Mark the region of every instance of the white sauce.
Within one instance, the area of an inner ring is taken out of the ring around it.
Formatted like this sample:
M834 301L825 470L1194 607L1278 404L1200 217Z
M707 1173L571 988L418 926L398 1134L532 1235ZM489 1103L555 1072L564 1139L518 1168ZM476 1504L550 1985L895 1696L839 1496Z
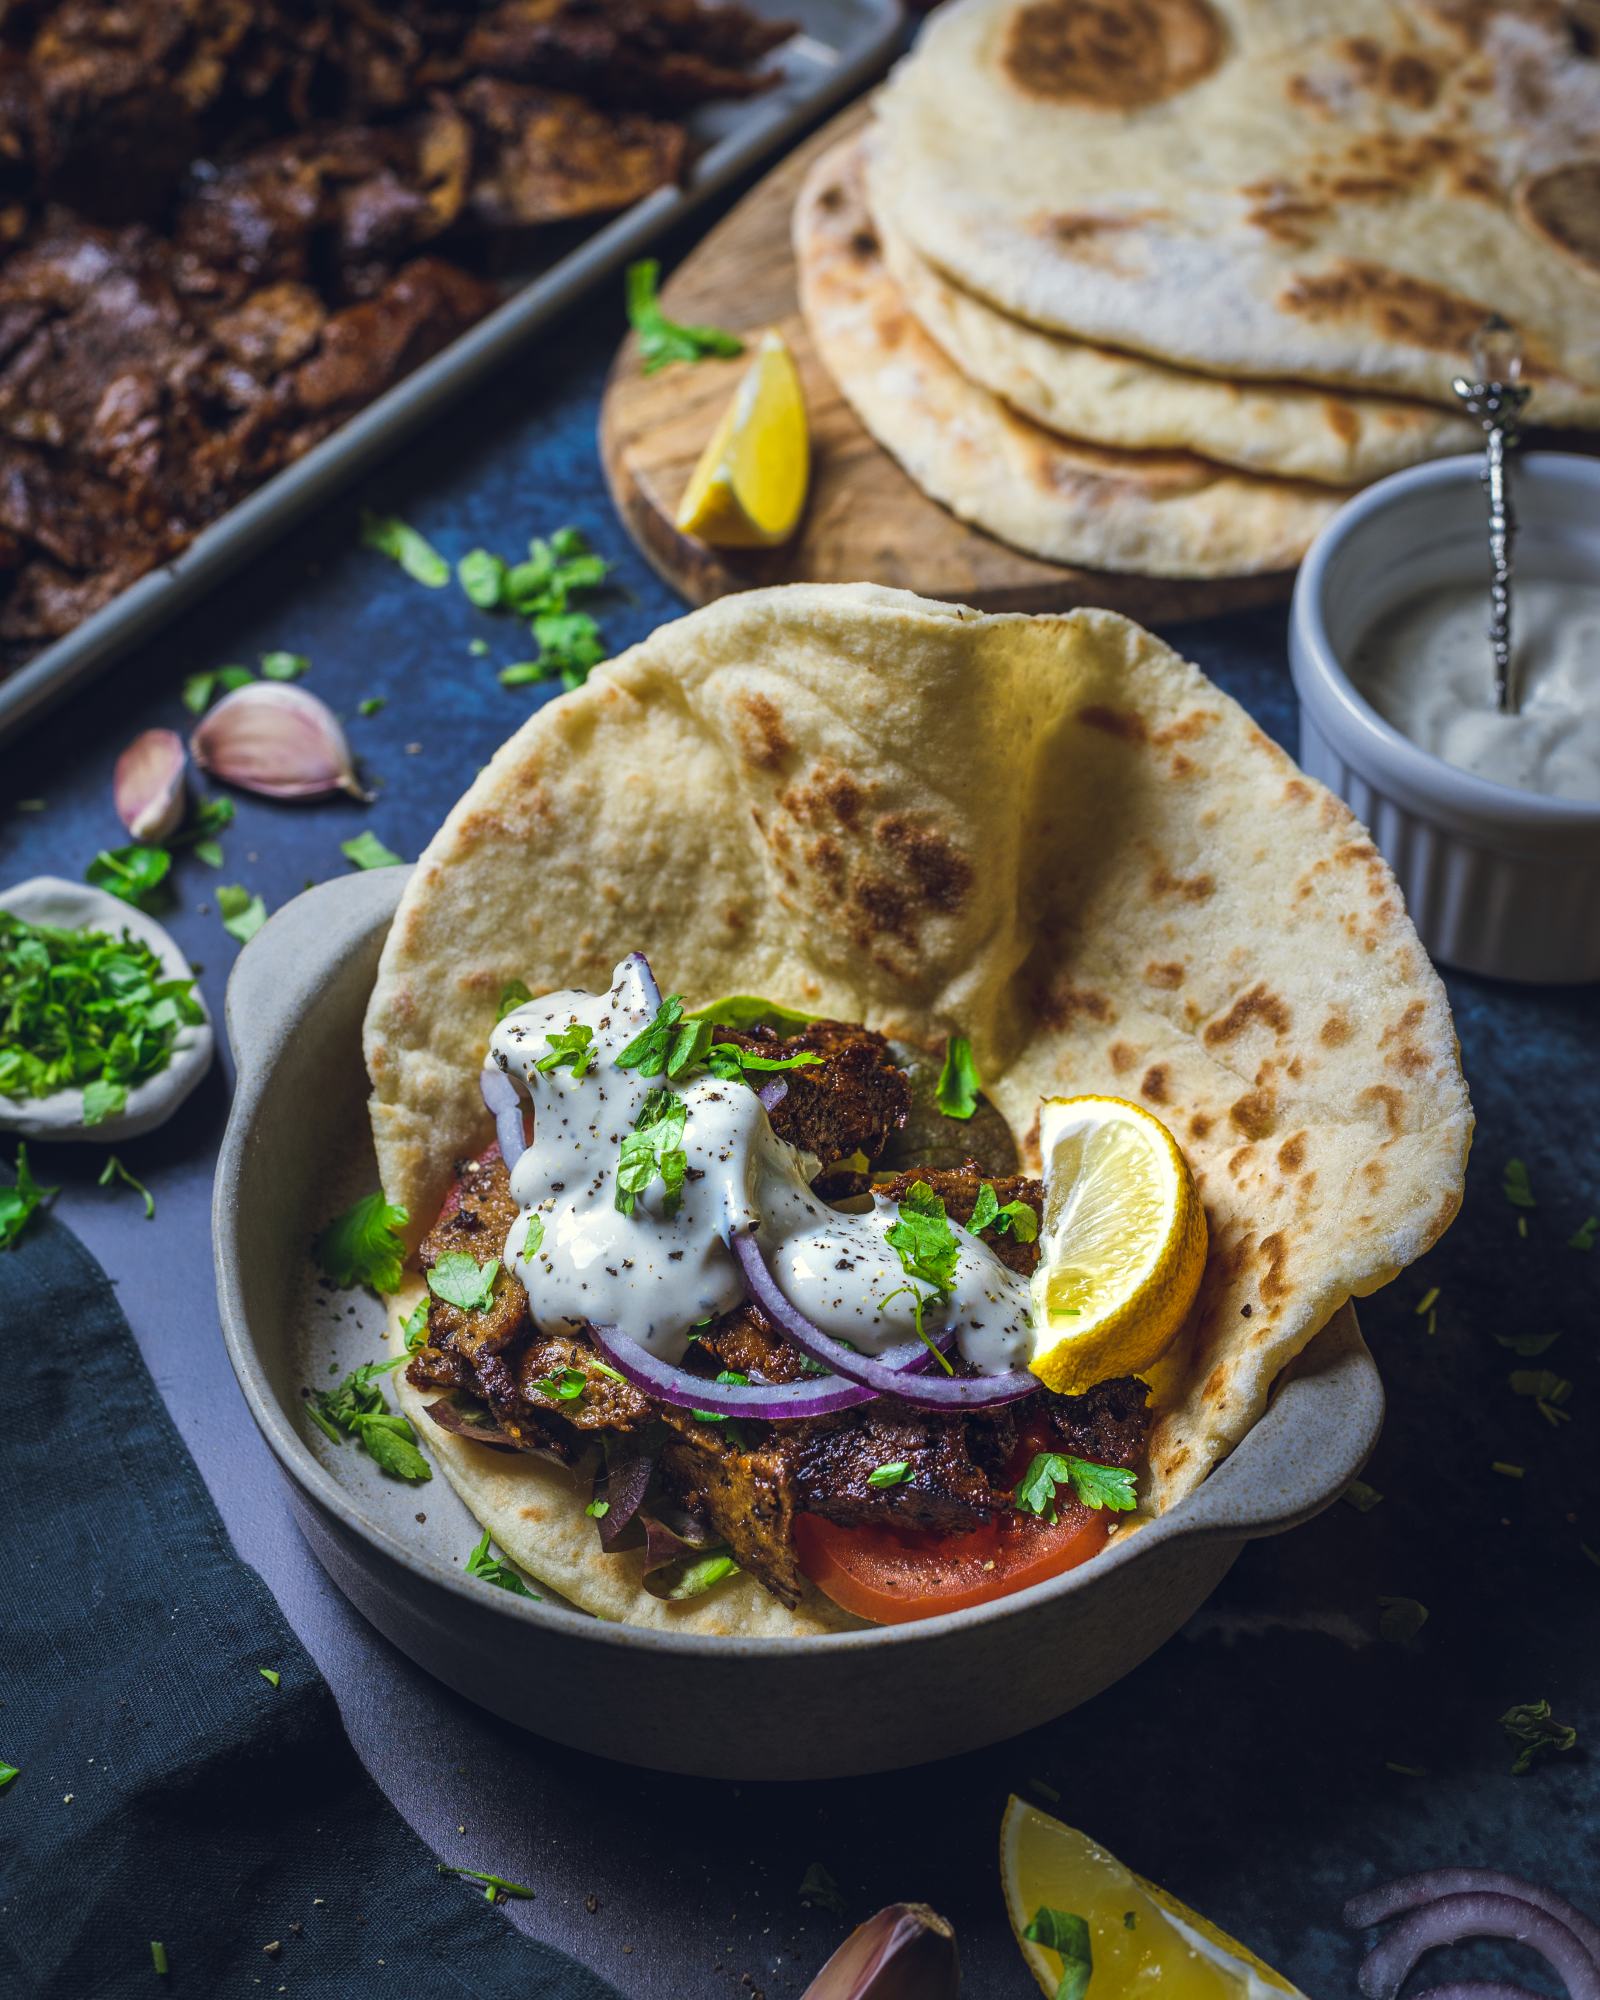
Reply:
M843 1214L820 1200L807 1183L823 1164L777 1138L753 1087L704 1076L670 1087L686 1108L683 1145L689 1166L678 1208L667 1214L665 1185L658 1176L625 1216L615 1205L618 1153L647 1096L667 1081L616 1068L615 1057L653 1018L633 960L618 966L610 994L556 992L506 1015L491 1036L489 1062L518 1078L533 1105L534 1139L511 1172L511 1188L521 1213L508 1234L504 1257L527 1290L532 1317L546 1331L570 1331L584 1321L616 1325L663 1360L681 1360L694 1324L739 1305L748 1290L728 1238L756 1232L785 1297L821 1329L875 1356L917 1338L906 1272L884 1233L896 1221L896 1204L874 1197L870 1212ZM961 1252L948 1306L924 1311L927 1330L954 1325L956 1349L981 1373L999 1373L1025 1364L1032 1350L1029 1282L1006 1269L983 1242L952 1222ZM568 1064L540 1073L534 1065L550 1052L550 1036L575 1023L593 1029L593 1062L580 1080ZM544 1231L531 1257L522 1254L535 1215Z
M1363 638L1352 661L1351 678L1380 714L1405 736L1454 767L1516 788L1557 798L1600 803L1600 585L1529 577L1513 585L1513 656L1519 692L1519 713L1504 716L1495 709L1487 628L1488 595L1482 586L1455 586L1433 590L1394 612Z

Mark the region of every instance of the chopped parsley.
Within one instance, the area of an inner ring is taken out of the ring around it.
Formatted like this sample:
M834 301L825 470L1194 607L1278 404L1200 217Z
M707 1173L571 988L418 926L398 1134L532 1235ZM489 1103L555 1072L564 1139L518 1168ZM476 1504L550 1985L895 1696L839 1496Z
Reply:
M340 852L361 871L404 865L402 858L382 842L369 828L356 836L341 843Z
M1018 1242L1031 1242L1037 1239L1039 1218L1032 1206L1018 1199L1000 1205L992 1183L984 1182L981 1186L967 1227L975 1234L987 1229L1012 1233Z
M1057 1910L1042 1904L1022 1933L1025 1939L1057 1954L1062 1962L1062 1971L1054 2000L1082 2000L1092 1977L1092 1951L1088 1924L1082 1916Z
M1362 1513L1370 1512L1383 1502L1384 1495L1366 1482L1358 1479L1352 1481L1340 1497L1356 1511Z
M428 1286L435 1297L464 1311L483 1311L491 1304L500 1267L498 1258L481 1265L466 1252L451 1252L437 1259L426 1274Z
M731 358L744 352L744 341L730 332L710 326L681 324L666 317L658 300L659 262L651 258L629 265L625 278L627 316L638 340L642 370L647 376L674 362L697 362L708 357Z
M1493 1336L1496 1343L1523 1358L1536 1358L1546 1352L1560 1337L1559 1331L1554 1332L1506 1334L1496 1332Z
M534 1066L539 1073L548 1073L563 1065L570 1066L574 1081L580 1081L586 1076L597 1056L593 1046L593 1030L589 1025L575 1022L560 1030L546 1035L550 1048L546 1055L538 1059Z
M587 1504L584 1511L587 1517L598 1520L602 1519L609 1513L610 1507L609 1500L602 1498L594 1498Z
M181 698L185 707L193 714L202 714L219 694L233 691L252 682L256 678L251 670L241 665L232 664L188 675L182 685Z
M589 548L582 531L569 526L530 541L528 559L512 564L484 549L471 550L457 565L456 576L465 594L477 608L525 618L538 648L535 657L510 664L498 672L502 686L517 687L560 676L568 689L581 685L591 668L605 658L607 649L597 619L574 604L575 596L604 587L613 565ZM480 639L470 649L481 656L490 649Z
M1398 1645L1408 1644L1419 1635L1429 1616L1428 1608L1413 1598L1401 1596L1379 1596L1378 1634L1386 1642Z
M484 1884L484 1898L491 1903L505 1896L515 1899L533 1899L533 1890L490 1873L464 1868L453 1867L440 1863L437 1868L442 1875L468 1879Z
M981 1092L981 1083L970 1043L964 1036L951 1036L947 1038L943 1062L935 1092L937 1107L944 1116L970 1121L977 1108Z
M902 1293L910 1294L916 1332L948 1375L954 1371L925 1328L924 1315L929 1303L947 1300L954 1282L960 1251L959 1242L947 1218L943 1201L925 1181L914 1182L897 1205L897 1220L884 1231L887 1243L895 1250L910 1282L890 1292L878 1302L881 1310ZM918 1282L932 1288L926 1292L918 1290Z
M274 1688L280 1687L281 1675L278 1670L264 1666L257 1669L260 1676Z
M1521 1210L1534 1210L1538 1205L1532 1191L1527 1167L1520 1158L1510 1158L1505 1164L1503 1171L1502 1188L1504 1196L1508 1203Z
M820 1908L842 1917L846 1912L846 1905L836 1880L830 1871L820 1862L813 1861L807 1865L798 1888L799 1899L808 1907Z
M19 1141L14 1168L15 1181L9 1186L0 1185L0 1250L8 1250L14 1247L33 1215L59 1192L59 1187L41 1185L35 1180L28 1162L26 1145Z
M524 982L517 980L509 983L502 989L497 1006L497 1022L518 1008L532 1001L533 995Z
M1514 1705L1501 1716L1500 1723L1511 1742L1518 1747L1518 1753L1511 1767L1512 1775L1525 1775L1537 1759L1545 1755L1571 1752L1576 1746L1579 1734L1574 1726L1557 1721L1553 1716L1548 1699L1535 1702Z
M403 1354L383 1362L362 1364L332 1389L313 1392L306 1404L310 1415L332 1442L341 1443L345 1436L353 1436L387 1474L414 1483L431 1480L431 1470L417 1447L416 1433L404 1415L390 1411L377 1378L400 1365L405 1358Z
M1130 1511L1137 1505L1136 1478L1132 1469L1097 1464L1068 1454L1046 1452L1035 1454L1012 1496L1016 1510L1045 1518L1053 1525L1057 1520L1057 1488L1068 1485L1078 1502L1091 1510Z
M459 559L456 566L456 579L468 600L480 609L498 609L503 593L508 567L503 559L479 547Z
M782 1072L820 1063L823 1057L816 1051L804 1050L787 1057L774 1057L727 1042L714 1042L705 1053L706 1066L721 1081L741 1081L746 1072Z
M527 1585L516 1569L490 1554L490 1533L486 1529L466 1559L466 1571L468 1575L534 1601L543 1601Z
M100 930L68 930L36 925L0 910L0 1095L23 1099L43 1098L70 1086L84 1089L83 1122L91 1125L123 1110L130 1090L169 1066L180 1031L205 1019L191 979L170 979L159 955L125 930L119 938Z
M0 1789L4 1789L20 1775L20 1767L0 1761Z
M615 1057L616 1068L633 1069L646 1078L664 1074L673 1080L702 1058L710 1044L711 1032L709 1024L701 1021L685 1021L682 995L672 994L662 1000L650 1022Z
M282 650L272 650L260 656L260 671L263 678L272 681L294 681L310 670L311 662L307 656Z
M165 849L140 843L133 843L114 850L101 849L85 870L85 879L90 885L106 891L135 907L148 912L160 904L171 865L171 856Z
M636 1201L659 1176L664 1186L663 1213L669 1216L677 1211L687 1173L687 1156L683 1143L686 1120L686 1104L663 1087L647 1094L632 1131L625 1135L619 1147L615 1208L631 1218Z
M168 1955L164 1942L151 1940L149 1945L153 1971L159 1975L166 1975L169 1971Z
M749 1386L749 1377L746 1373L724 1369L718 1373L714 1380L719 1384L733 1386ZM718 1423L729 1421L727 1412L692 1409L690 1414L699 1421Z
M396 516L379 514L364 507L361 514L360 542L363 547L384 555L396 562L410 577L429 588L442 588L450 582L450 565L420 533Z
M1596 1247L1597 1234L1600 1230L1600 1216L1589 1215L1567 1241L1567 1248L1588 1252Z
M588 1385L588 1376L583 1370L567 1367L547 1377L536 1380L532 1386L545 1394L561 1401L574 1401L583 1397Z
M386 705L386 697L380 696L370 696L360 700L358 704L358 714L364 718L369 718L380 712Z
M313 1242L313 1254L324 1274L341 1289L363 1284L383 1294L400 1288L406 1249L400 1234L410 1220L407 1208L389 1203L381 1190L366 1196L328 1223Z
M667 1601L683 1601L702 1595L730 1577L739 1574L739 1564L724 1550L714 1550L700 1555L680 1558L647 1578L647 1586L653 1594Z
M1533 1400L1539 1413L1553 1428L1569 1421L1571 1413L1565 1407L1572 1394L1572 1383L1552 1370L1515 1370L1508 1375L1508 1383L1513 1393Z
M425 1297L419 1301L402 1323L401 1331L407 1353L413 1353L427 1342L429 1335L429 1299Z
M153 1220L155 1215L155 1200L149 1189L130 1172L115 1154L109 1154L96 1183L103 1188L118 1183L123 1184L143 1200L146 1220Z
M1492 1461L1491 1470L1499 1476L1519 1480L1525 1478L1525 1468L1519 1464L1503 1461Z
M913 1471L907 1459L879 1464L868 1476L866 1482L869 1487L879 1490L886 1490L910 1480Z
M222 885L216 892L217 908L225 930L241 943L248 943L267 921L267 910L262 898L239 885Z

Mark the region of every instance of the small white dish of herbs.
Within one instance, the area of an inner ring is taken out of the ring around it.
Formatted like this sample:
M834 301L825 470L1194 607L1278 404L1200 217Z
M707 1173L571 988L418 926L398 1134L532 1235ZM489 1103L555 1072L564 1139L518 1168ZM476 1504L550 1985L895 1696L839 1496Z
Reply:
M0 1129L43 1140L113 1141L137 1137L167 1120L205 1075L215 1051L212 1024L188 961L159 922L103 890L43 875L0 892Z

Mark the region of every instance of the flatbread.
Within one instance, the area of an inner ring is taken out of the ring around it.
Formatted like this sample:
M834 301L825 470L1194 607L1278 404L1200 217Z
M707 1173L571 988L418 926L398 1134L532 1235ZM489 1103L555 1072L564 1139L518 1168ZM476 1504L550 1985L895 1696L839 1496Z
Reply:
M1033 1159L1041 1095L1106 1090L1148 1105L1183 1143L1207 1206L1211 1250L1195 1314L1160 1369L1148 1506L1170 1508L1252 1427L1279 1373L1348 1297L1373 1291L1431 1246L1458 1209L1472 1120L1447 1003L1386 867L1362 828L1196 669L1134 623L1106 612L996 617L863 585L788 587L732 596L664 627L532 717L480 774L420 859L387 939L364 1030L382 1185L410 1210L413 1246L443 1202L456 1165L492 1138L477 1078L502 988L601 987L626 950L645 949L662 986L701 1002L735 991L866 1023L933 1051L955 1030L970 1036L988 1090ZM495 1459L469 1444L434 1451L475 1512L522 1564L578 1602L628 1619L658 1615L578 1560L582 1492L557 1493L539 1460ZM790 1629L765 1599L747 1598L762 1630Z
M961 372L915 319L889 273L866 204L861 141L852 139L822 155L808 175L795 205L794 236L801 302L813 345L866 429L895 457L922 491L974 526L1044 559L1112 571L1192 578L1273 572L1293 567L1345 495L1330 488L1231 471L1186 452L1121 453L1070 441L1025 419Z
M1222 375L1316 380L1379 388L1448 405L1475 329L1495 310L1520 330L1537 390L1536 422L1600 425L1600 66L1554 0L955 0L934 16L883 94L884 203L895 227L931 262L1008 313L1044 327Z
M1223 465L1274 476L1349 488L1437 456L1473 450L1481 441L1480 429L1465 418L1424 403L1331 388L1227 380L1037 329L1009 316L947 279L887 225L881 204L872 199L869 156L868 199L889 274L922 327L965 376L1035 423L1075 440L1122 450L1190 450Z

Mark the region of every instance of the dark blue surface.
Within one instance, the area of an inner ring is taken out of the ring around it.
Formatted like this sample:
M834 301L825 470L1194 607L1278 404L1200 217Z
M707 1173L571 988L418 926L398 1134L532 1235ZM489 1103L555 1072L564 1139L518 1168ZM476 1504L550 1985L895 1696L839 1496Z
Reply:
M1600 1199L1600 997L1449 980L1479 1123L1465 1212L1433 1256L1360 1310L1390 1390L1391 1419L1368 1478L1387 1497L1371 1514L1339 1505L1304 1531L1249 1549L1211 1605L1152 1662L1085 1711L1003 1749L915 1775L791 1790L702 1786L630 1773L517 1736L433 1686L364 1627L317 1571L295 1532L223 1356L212 1300L206 1197L227 1091L221 1069L168 1129L125 1150L161 1203L149 1228L131 1196L94 1188L102 1149L40 1151L46 1177L68 1183L60 1208L117 1280L137 1337L242 1551L263 1573L331 1681L358 1749L400 1808L444 1857L536 1884L540 1897L508 1914L596 1966L639 2000L747 1991L795 1995L841 1932L839 1918L801 1907L796 1886L813 1859L832 1870L854 1918L893 1896L925 1897L957 1921L974 1996L1013 2000L1035 1991L1012 1948L996 1884L995 1840L1006 1793L1039 1777L1061 1793L1060 1813L1249 1941L1315 1995L1353 1993L1357 1950L1337 1924L1341 1897L1382 1870L1449 1861L1508 1861L1600 1909L1600 1815L1591 1756L1600 1737L1600 1559L1600 1419L1596 1302L1600 1257L1565 1245ZM187 723L176 694L184 673L281 647L311 656L309 685L342 712L378 800L281 809L242 797L220 877L183 859L173 931L201 964L214 1010L236 949L208 904L218 880L259 889L270 907L343 867L337 843L368 825L408 859L530 702L496 685L494 665L524 656L520 628L474 611L456 589L430 593L355 545L352 497L0 758L0 799L43 796L46 811L0 818L3 880L47 870L77 876L98 846L121 839L109 796L114 755L140 726ZM369 487L368 500L403 513L452 556L480 542L510 555L532 534L572 521L622 563L605 630L619 648L680 609L627 546L606 501L592 435L603 373L619 328L610 303L596 305ZM1295 733L1280 612L1167 633L1291 749ZM1509 1704L1543 1697L1582 1731L1581 1751L1515 1779L1497 1718ZM1572 1422L1553 1429L1506 1385L1510 1368L1551 1365L1573 1381ZM1432 1613L1418 1641L1401 1649L1376 1638L1378 1596L1417 1597ZM1539 1201L1524 1240L1499 1188L1505 1158L1526 1159ZM1559 1329L1547 1356L1521 1363L1495 1336ZM1437 1284L1437 1333L1413 1308ZM1520 1482L1491 1472L1495 1459L1525 1466ZM354 713L369 694L388 702L371 720Z

